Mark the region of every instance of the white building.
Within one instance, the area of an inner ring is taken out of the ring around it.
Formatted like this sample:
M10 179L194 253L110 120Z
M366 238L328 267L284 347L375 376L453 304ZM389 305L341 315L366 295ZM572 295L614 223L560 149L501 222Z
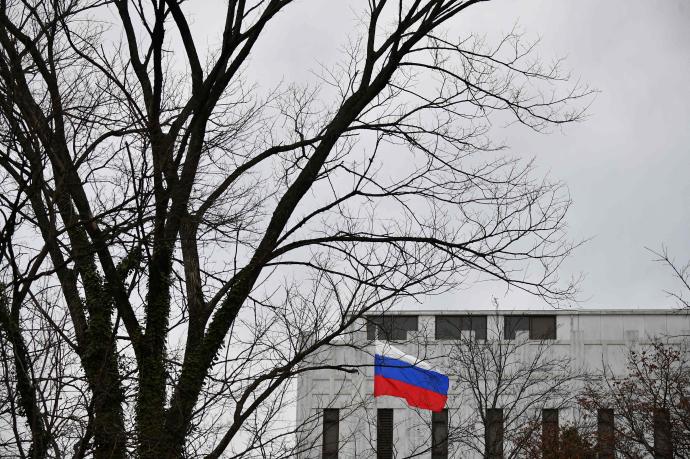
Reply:
M319 362L325 366L354 366L358 372L351 373L330 369L305 372L298 381L297 423L305 427L297 438L304 458L336 457L345 458L394 458L415 457L428 459L484 457L483 444L491 443L490 457L511 457L515 440L537 419L544 433L545 426L580 422L581 413L574 398L585 382L594 379L605 369L616 374L624 373L627 353L656 339L680 343L690 335L690 315L673 310L636 310L408 311L391 312L361 320L348 338L319 356ZM385 339L406 353L417 357L450 376L451 384L446 411L437 414L408 407L404 400L391 397L373 398L373 342L374 338ZM611 427L607 410L599 410L594 429L605 433ZM438 441L448 435L449 442Z

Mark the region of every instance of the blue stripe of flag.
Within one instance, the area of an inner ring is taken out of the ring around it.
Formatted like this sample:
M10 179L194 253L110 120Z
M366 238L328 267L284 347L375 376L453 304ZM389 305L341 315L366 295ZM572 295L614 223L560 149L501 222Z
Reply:
M437 372L416 366L404 361L376 354L375 357L375 375L404 382L424 389L439 393L443 395L447 395L449 384L449 380L447 376Z

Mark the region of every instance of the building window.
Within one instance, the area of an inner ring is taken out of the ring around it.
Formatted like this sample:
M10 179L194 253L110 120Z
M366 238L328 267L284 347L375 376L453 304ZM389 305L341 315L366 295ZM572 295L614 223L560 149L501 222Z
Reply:
M559 419L559 414L558 409L542 409L542 437L543 459L558 459Z
M377 459L393 459L393 409L377 409Z
M611 409L599 409L597 413L597 422L598 426L597 433L597 441L598 459L614 459L614 447L615 443L614 436L614 411Z
M526 316L509 316L504 316L504 339L515 339L518 331L529 331L529 318Z
M504 339L515 339L518 331L529 331L529 339L534 340L557 339L556 315L532 315L528 316L508 315L504 317Z
M408 337L407 331L418 331L418 316L405 316L384 315L380 316L367 316L367 339L372 340L378 339L389 340L406 340Z
M556 339L556 316L530 316L529 338L533 340L552 339Z
M489 459L503 459L503 443L504 431L503 410L499 408L493 408L491 409L487 409L486 416L485 442L486 448L486 457Z
M323 412L322 457L324 459L338 459L339 443L339 409L324 409Z
M445 408L442 412L432 412L432 459L448 459L448 413Z
M444 315L435 317L435 337L437 340L450 339L462 339L462 332L471 331L474 333L474 339L483 340L487 339L487 316L483 315Z
M654 428L654 459L672 459L673 455L673 448L671 432L671 428L670 415L668 409L656 409L654 412L653 424Z

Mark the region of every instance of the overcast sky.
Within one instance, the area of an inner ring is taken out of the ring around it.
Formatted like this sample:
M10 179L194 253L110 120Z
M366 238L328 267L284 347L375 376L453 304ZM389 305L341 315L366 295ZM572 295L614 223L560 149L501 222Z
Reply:
M690 2L682 0L646 1L551 1L497 2L484 8L495 10L496 21L508 27L516 17L525 30L542 36L542 52L567 55L568 66L601 91L591 109L589 118L581 124L568 127L563 134L508 139L514 151L537 157L537 162L568 185L574 202L568 220L572 238L593 238L577 251L568 266L572 271L582 271L586 276L582 286L585 305L600 307L656 307L674 304L662 290L673 287L669 273L663 266L653 263L644 246L659 247L662 242L680 259L690 259Z
M640 0L530 0L526 1L496 0L475 7L447 32L458 35L474 32L491 36L511 29L515 23L530 37L542 37L538 53L548 60L564 55L575 79L579 77L600 91L585 122L545 136L523 130L506 130L506 139L512 154L527 158L535 157L541 172L566 183L575 202L568 217L569 235L576 240L592 238L576 252L563 271L563 277L581 272L586 276L581 286L582 307L669 307L675 303L662 290L675 288L669 270L653 261L645 246L657 248L664 243L680 262L690 257L690 2L683 0L644 1ZM311 71L338 60L338 47L344 43L354 24L354 12L364 6L363 2L332 0L300 0L296 8L291 8L272 25L252 60L250 76L261 84L270 85L279 81L304 83L313 77ZM535 299L509 295L497 285L484 285L426 301L428 307L490 307L492 294L500 298L504 307L517 308L536 305ZM206 27L218 20L212 8L196 14L195 27Z

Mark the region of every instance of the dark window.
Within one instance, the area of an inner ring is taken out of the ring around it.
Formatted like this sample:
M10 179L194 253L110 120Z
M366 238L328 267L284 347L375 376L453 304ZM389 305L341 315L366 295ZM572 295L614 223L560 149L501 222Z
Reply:
M671 427L669 411L666 409L656 409L654 412L654 417L653 421L654 427L654 448L655 452L654 457L656 459L672 459L673 455L673 447L671 435Z
M339 409L323 409L323 436L322 459L338 459L339 443Z
M445 409L440 412L432 412L432 459L448 459L448 413Z
M542 437L543 459L558 459L559 420L559 414L558 409L542 409Z
M470 315L458 316L444 315L435 317L435 338L440 340L443 339L461 339L463 331L473 331L475 339L485 340L487 337L487 317L482 315Z
M377 409L377 459L393 459L393 409Z
M515 339L518 331L529 331L529 320L527 316L504 316L504 339Z
M392 316L385 315L383 316L371 316L367 317L367 339L372 340L376 339L391 340L407 340L407 331L414 331L418 330L418 316Z
M552 339L556 339L556 316L529 316L530 321L529 338L533 340Z
M597 441L598 459L614 459L614 447L615 443L614 438L614 411L611 409L599 409L597 415L598 420Z
M556 316L551 315L549 316L542 315L526 316L504 316L504 339L515 339L518 331L529 331L529 339L537 340L548 339L556 339L557 335L556 330Z
M486 446L486 457L489 459L503 459L503 441L504 431L503 410L494 408L492 409L487 409L486 416L485 444Z

